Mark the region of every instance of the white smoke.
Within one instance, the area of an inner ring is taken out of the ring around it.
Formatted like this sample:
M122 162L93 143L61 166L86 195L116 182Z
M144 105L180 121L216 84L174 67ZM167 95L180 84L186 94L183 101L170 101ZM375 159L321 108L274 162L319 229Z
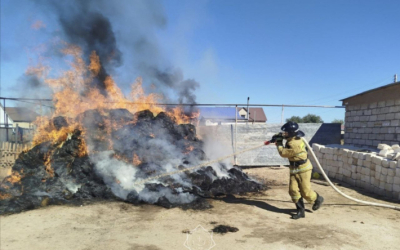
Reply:
M80 185L70 182L66 183L65 185L70 192L74 194L75 193L78 191L81 186L82 185Z
M197 197L189 193L183 193L181 188L177 188L174 193L169 189L161 189L156 192L148 190L141 181L145 180L136 176L139 170L138 170L137 166L112 158L114 151L110 150L108 151L104 151L90 156L90 160L95 164L95 170L98 175L102 177L107 186L109 186L114 194L118 197L125 200L132 191L138 194L138 198L144 202L153 203L157 202L161 197L165 197L170 203L182 204L189 203L195 200ZM164 156L162 162L166 163L162 167L165 173L176 171L181 158L176 158L179 154L175 147L171 145L164 149L171 154L168 155L174 157L167 160ZM191 183L182 179L181 174L175 174L170 176L174 181L174 182L186 187L192 187ZM157 180L152 180L145 182L147 183L166 184ZM165 141L157 140L157 145L166 145ZM148 157L152 155L149 153Z
M188 187L192 187L192 184L189 182L182 179L181 174L174 174L169 176L173 179L174 179L175 182L181 184L183 186ZM176 166L178 166L178 162L177 161L175 165L173 165L170 163L166 164L164 168L166 173L170 173L176 171Z
M208 157L212 160L220 158L229 155L233 154L231 145L222 143L221 141L215 139L210 136L205 135L203 139L204 144L203 149L203 150ZM224 178L222 177L228 178L230 177L228 171L228 170L232 168L233 166L231 162L233 158L233 155L232 158L229 158L225 159L218 163L215 163L211 165L219 178Z
M137 169L132 165L128 164L124 162L111 157L114 152L112 151L104 151L93 155L89 157L95 164L95 169L96 173L103 177L103 179L107 186L109 186L114 194L122 199L126 199L129 193L134 190L137 191L134 185L136 180L135 181L135 176Z
M157 202L159 198L164 197L170 201L171 203L180 204L184 204L189 203L195 200L196 198L197 197L189 193L185 193L179 192L182 189L174 189L178 192L176 194L173 194L171 189L162 189L157 192L152 192L146 189L142 190L139 194L140 199L146 202L153 203Z

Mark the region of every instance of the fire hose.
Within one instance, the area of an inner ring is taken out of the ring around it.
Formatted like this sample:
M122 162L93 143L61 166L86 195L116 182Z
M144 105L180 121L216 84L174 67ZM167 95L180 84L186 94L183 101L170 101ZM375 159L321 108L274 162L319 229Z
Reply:
M149 181L172 175L194 170L200 168L211 165L211 164L216 163L228 158L265 146L265 144L253 147L234 153L230 155L224 156L214 160L210 161L191 167L171 172L165 173L155 176L150 177L143 180L135 183L140 185L145 183ZM356 202L371 206L383 207L398 210L400 210L400 207L379 203L365 201L357 199L345 194L341 191L332 183L320 164L312 149L304 137L301 137L309 149L309 150L317 165L325 179L334 190L338 193L346 198Z
M400 207L379 203L365 201L357 199L345 194L336 187L330 180L323 169L314 153L312 149L306 140L302 137L303 140L309 149L309 150L322 174L331 187L337 192L341 195L348 199L352 200L356 202L371 206L376 206L381 207L392 208L390 209L400 210Z

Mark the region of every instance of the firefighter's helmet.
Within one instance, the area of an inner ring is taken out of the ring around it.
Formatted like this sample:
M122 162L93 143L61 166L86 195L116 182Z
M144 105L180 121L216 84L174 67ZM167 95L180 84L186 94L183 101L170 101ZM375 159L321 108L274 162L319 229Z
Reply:
M282 131L287 132L287 137L292 137L297 135L297 132L299 128L298 124L295 122L290 121L286 123L281 127L281 129Z
M286 123L281 127L281 129L282 131L287 132L293 132L297 131L299 127L297 123L295 122L290 121Z

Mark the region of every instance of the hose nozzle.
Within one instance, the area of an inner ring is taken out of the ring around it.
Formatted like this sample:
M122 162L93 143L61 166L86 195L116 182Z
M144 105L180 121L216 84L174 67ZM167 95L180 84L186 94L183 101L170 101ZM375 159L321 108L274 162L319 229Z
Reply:
M268 145L272 143L275 143L276 142L278 138L283 137L283 135L280 131L280 133L274 135L269 141L265 141L264 144L264 145Z

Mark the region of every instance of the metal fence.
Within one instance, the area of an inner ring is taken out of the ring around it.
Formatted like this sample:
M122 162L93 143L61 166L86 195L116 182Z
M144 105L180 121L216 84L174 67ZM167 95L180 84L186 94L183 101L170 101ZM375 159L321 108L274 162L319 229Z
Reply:
M7 142L19 144L26 144L31 142L33 138L34 132L35 130L32 128L11 127L10 127L0 127L0 142Z

